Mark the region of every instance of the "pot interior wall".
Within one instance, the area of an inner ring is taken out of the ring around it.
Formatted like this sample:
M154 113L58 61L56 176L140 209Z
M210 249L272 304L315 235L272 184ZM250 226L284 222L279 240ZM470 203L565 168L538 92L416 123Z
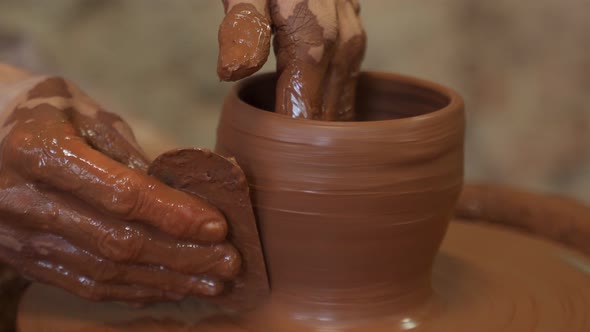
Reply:
M386 77L376 77L361 73L359 79L356 104L357 116L356 121L373 121L406 118L430 113L443 108L449 104L450 98L446 95L419 85L414 85L392 80ZM274 113L276 80L264 75L254 78L256 83L246 85L239 93L239 97L244 101L254 107Z

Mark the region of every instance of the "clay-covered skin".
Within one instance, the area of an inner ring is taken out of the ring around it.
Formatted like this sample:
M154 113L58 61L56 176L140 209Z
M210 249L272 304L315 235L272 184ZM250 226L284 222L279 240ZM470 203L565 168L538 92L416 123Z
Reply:
M269 286L261 243L249 193L249 187L244 173L233 159L223 157L206 149L186 148L169 151L157 157L150 166L148 173L156 177L169 186L200 197L219 209L227 219L230 229L228 238L235 247L239 250L244 263L238 277L228 284L224 293L209 301L225 309L239 311L253 309L266 299L269 294Z
M461 186L463 157L462 148L463 118L461 97L438 85L394 74L362 73L359 80L359 112L367 122L337 122L297 121L255 108L267 108L271 96L263 93L274 83L270 75L256 77L239 84L226 101L220 120L217 150L236 157L249 180L272 288L270 296L252 311L227 315L195 301L160 305L139 311L85 301L35 284L22 300L18 323L22 332L116 331L275 332L474 332L554 332L590 332L590 260L573 251L535 236L490 223L527 226L537 234L562 235L579 249L584 238L588 241L589 208L571 201L487 186L466 186L457 214L483 219L481 223L452 221L439 251L438 242L443 236ZM46 299L59 299L60 308L48 305Z
M219 49L218 74L221 80L238 80L255 72L265 63L269 53L271 28L275 33L273 44L277 60L278 83L276 87L276 97L275 112L297 118L324 120L355 120L354 108L357 79L366 44L366 37L359 15L360 7L357 0L325 0L321 1L301 0L224 0L226 15L219 29Z
M224 217L218 210L201 199L171 188L145 173L148 161L137 144L129 127L121 118L104 110L73 84L59 77L34 76L12 67L0 65L0 259L29 278L58 286L78 295L95 300L117 300L129 302L145 302L180 299L188 295L216 295L223 291L225 280L233 279L239 270L240 258L235 248L225 241L228 228Z

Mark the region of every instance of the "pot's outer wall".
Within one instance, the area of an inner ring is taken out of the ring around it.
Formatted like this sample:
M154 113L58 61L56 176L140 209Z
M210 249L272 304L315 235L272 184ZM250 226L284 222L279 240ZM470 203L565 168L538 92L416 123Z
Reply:
M217 153L235 157L247 176L261 234L272 291L305 304L311 310L314 302L335 310L361 307L368 312L374 313L425 298L430 293L430 274L434 257L445 234L457 198L462 188L463 170L464 107L461 98L454 92L436 84L394 74L363 73L359 83L358 104L359 122L326 122L294 119L258 109L241 100L263 108L274 103L268 91L273 91L273 75L257 76L238 85L226 100L218 129Z

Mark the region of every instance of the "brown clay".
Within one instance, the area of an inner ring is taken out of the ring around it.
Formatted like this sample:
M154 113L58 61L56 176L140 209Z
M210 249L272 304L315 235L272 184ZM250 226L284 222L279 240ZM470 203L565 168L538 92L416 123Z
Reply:
M220 26L218 36L219 52L217 72L220 79L226 81L234 81L252 74L260 69L264 64L268 57L270 49L271 30L269 14L267 6L262 6L265 8L260 11L253 5L249 3L237 3L229 8L226 0L225 4L226 10L226 15Z
M276 86L276 104L273 108L276 112L296 118L326 120L355 120L354 103L358 73L366 46L366 37L360 18L358 0L327 0L323 1L291 0L224 0L226 15L219 29L219 49L218 74L221 80L236 80L246 77L259 69L268 58L271 24L275 33L274 48L277 59L278 82Z
M339 319L355 320L379 317L424 303L431 294L430 275L432 263L445 231L462 184L463 148L462 144L464 123L461 98L449 90L434 84L393 75L367 74L360 79L359 103L365 121L353 123L347 122L300 121L254 108L238 98L238 91L234 90L228 99L220 122L218 148L223 153L236 156L249 178L273 293L272 303L280 300L306 315L330 315ZM252 79L238 87L243 99L260 107L254 98L266 95L260 91L273 91L273 76L266 75ZM385 117L394 120L370 121ZM408 259L410 252L421 253ZM399 105L399 112L390 105ZM272 97L264 101L272 104Z
M270 109L275 101L259 93L273 87L272 76L260 76L242 83L226 100L218 134L218 151L235 155L251 184L253 205L258 219L272 290L270 297L252 311L238 315L221 311L201 302L190 300L175 305L163 304L138 310L111 304L85 301L54 289L36 286L31 288L21 303L19 326L21 332L70 331L251 331L295 332L308 331L377 332L405 331L438 332L477 331L489 332L554 331L586 332L590 327L586 318L590 313L590 260L558 245L493 225L453 222L440 250L436 255L461 188L462 174L463 113L461 99L453 92L438 85L399 75L368 73L360 76L358 96L359 123L300 121L256 109L237 98L264 109ZM49 305L50 299L61 304L59 308Z
M330 315L337 319L361 319L389 314L397 310L423 302L430 294L430 270L462 186L464 117L462 99L450 90L434 84L390 74L369 73L362 76L358 98L358 108L366 121L351 122L300 121L254 108L265 106L258 98L268 99L262 92L272 85L272 75L262 75L237 86L243 100L237 98L237 91L226 100L218 129L217 151L222 154L234 156L248 177L264 249L273 295L286 300L304 315ZM411 118L395 111L396 106L416 115ZM370 121L385 114L393 114L389 120Z
M434 291L427 305L413 310L401 311L369 325L355 325L334 326L327 316L324 322L300 320L300 326L294 325L296 321L287 317L276 323L281 329L260 328L244 329L229 316L219 318L219 312L205 304L190 300L176 305L162 304L141 309L134 309L120 305L86 301L54 288L35 284L27 292L21 304L18 326L20 332L106 332L249 332L274 331L394 332L398 331L427 332L520 332L524 331L547 332L561 331L584 332L590 329L587 318L590 314L590 260L555 244L493 225L466 223L455 220L451 224L433 268L432 282ZM261 311L259 315L271 315L270 311ZM311 329L302 325L315 325Z
M225 309L243 310L254 308L269 295L269 287L266 269L255 218L252 209L248 185L245 175L233 160L224 158L208 150L194 149L178 149L161 155L154 160L149 169L149 174L156 177L169 186L198 196L220 210L226 218L230 226L228 240L239 250L243 260L242 269L235 280L231 281L231 287L226 287L224 293L210 300ZM239 261L236 259L236 268L240 268Z
M463 191L456 210L457 216L465 219L485 221L511 227L530 234L534 234L565 245L590 256L590 207L580 202L570 198L553 195L541 195L505 187L482 184L478 185L474 184L466 187Z
M145 174L147 161L128 126L121 118L104 110L71 82L58 77L35 76L0 63L0 259L28 278L62 287L78 295L97 300L115 300L131 302L145 302L181 299L188 295L214 295L223 291L224 280L233 278L238 271L239 257L235 248L225 241L227 226L222 214L204 200L173 189Z

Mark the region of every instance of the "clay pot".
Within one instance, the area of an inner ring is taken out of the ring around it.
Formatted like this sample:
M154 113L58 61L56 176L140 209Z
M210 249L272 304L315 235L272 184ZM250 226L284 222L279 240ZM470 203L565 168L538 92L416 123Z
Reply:
M464 107L461 97L451 90L436 84L401 75L380 73L363 73L360 78L357 104L358 122L331 122L293 119L267 111L273 106L274 75L257 76L237 85L225 101L218 129L217 153L235 157L248 179L274 298L288 304L290 313L310 321L371 319L377 316L388 315L424 303L431 293L431 272L433 261L445 233L462 186L463 170Z
M466 186L455 218L440 249L462 182L464 117L462 101L454 92L435 84L395 74L366 73L360 77L358 107L360 121L341 123L294 120L265 111L272 105L273 76L257 76L238 85L227 99L220 122L217 149L221 153L235 156L248 177L272 289L251 311L227 312L197 299L136 309L112 303L94 303L53 288L37 284L30 287L20 304L18 325L21 332L119 331L304 332L312 331L367 332L418 331L423 332L492 331L589 331L590 260L570 250L532 235L536 234L590 254L588 243L590 207L570 200L487 186Z

